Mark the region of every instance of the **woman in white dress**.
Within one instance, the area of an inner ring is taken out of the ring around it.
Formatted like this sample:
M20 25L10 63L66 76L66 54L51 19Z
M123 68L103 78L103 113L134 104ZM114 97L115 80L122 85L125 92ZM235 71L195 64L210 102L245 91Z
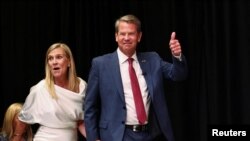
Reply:
M31 87L30 92L26 99L22 109L18 117L20 121L30 124L38 123L40 125L34 137L34 141L77 141L77 128L83 136L86 136L84 123L83 120L84 116L83 109L83 102L85 95L87 85L84 80L77 76L76 72L75 65L72 53L70 49L66 44L62 43L56 43L51 45L47 51L45 61L45 71L46 75L44 79L39 82L35 86Z

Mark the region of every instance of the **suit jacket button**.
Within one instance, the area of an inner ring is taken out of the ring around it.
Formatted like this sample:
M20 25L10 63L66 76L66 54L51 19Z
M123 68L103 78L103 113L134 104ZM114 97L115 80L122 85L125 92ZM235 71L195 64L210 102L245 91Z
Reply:
M124 120L123 122L122 120L122 124L125 124Z

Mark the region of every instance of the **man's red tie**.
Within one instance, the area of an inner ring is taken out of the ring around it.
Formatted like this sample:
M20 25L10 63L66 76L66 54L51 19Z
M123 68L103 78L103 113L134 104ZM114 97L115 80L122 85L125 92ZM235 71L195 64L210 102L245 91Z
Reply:
M133 67L133 58L129 58L128 60L129 66L129 72L131 84L132 89L134 98L135 105L136 109L137 117L139 121L140 124L144 124L146 120L147 119L145 110L143 102L141 93L137 77L135 71Z

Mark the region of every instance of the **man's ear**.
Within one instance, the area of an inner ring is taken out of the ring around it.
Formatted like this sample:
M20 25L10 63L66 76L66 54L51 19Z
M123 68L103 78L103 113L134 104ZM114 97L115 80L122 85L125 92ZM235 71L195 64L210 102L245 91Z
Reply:
M118 38L118 33L115 33L115 37L116 43L118 41L117 36Z
M141 41L142 33L141 31L138 36L138 43Z

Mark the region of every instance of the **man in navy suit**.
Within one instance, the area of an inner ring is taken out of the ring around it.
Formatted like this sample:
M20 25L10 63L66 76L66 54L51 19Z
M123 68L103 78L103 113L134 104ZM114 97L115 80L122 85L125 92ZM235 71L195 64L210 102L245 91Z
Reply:
M162 136L168 141L173 141L174 139L168 112L164 91L163 78L178 81L185 79L187 75L187 66L186 61L181 49L179 41L175 37L175 32L172 33L169 45L173 56L172 63L167 62L162 60L156 52L148 52L142 53L136 52L136 48L142 37L141 24L138 18L133 15L125 15L117 20L115 24L115 36L118 47L116 51L112 53L97 57L92 60L92 67L89 75L88 84L85 101L85 121L87 137L87 141L94 141L98 140L105 141L154 141L157 137ZM140 89L146 114L146 121L140 122L138 120L134 99L128 67L129 65L128 58L133 58L133 64L139 84Z

